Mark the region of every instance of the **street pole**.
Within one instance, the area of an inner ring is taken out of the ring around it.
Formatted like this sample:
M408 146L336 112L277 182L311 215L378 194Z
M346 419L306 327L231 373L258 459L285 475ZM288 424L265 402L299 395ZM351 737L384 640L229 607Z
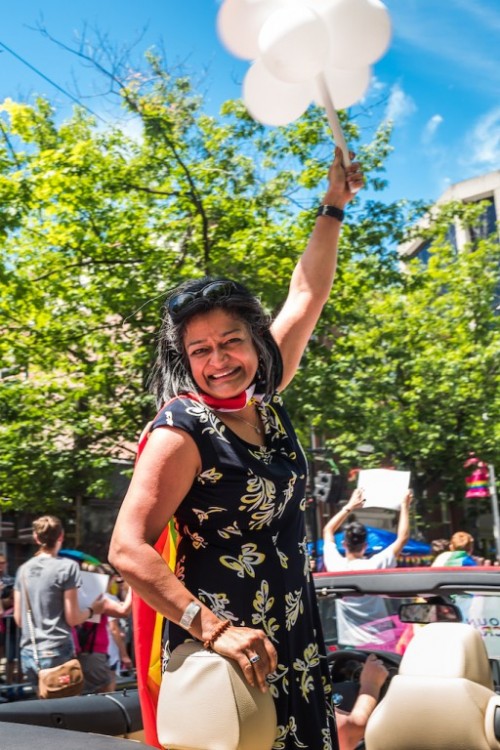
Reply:
M500 519L498 505L498 500L496 488L495 471L493 463L488 465L489 475L489 490L491 499L493 522L493 530L496 548L496 559L500 561Z

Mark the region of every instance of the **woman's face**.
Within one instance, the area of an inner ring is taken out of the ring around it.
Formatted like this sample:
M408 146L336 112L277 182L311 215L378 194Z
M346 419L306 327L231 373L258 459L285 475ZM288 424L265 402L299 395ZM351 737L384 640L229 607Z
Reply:
M216 398L229 398L240 394L253 382L258 366L258 356L248 328L244 321L220 309L215 309L209 312L196 316L187 324L184 336L184 344L193 377L199 389Z

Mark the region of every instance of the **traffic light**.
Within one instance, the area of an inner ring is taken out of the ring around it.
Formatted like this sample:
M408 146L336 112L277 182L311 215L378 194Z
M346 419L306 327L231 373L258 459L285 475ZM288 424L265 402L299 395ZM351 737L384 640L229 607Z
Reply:
M332 487L332 474L320 471L315 474L314 481L314 495L316 500L320 502L328 502Z
M318 471L314 477L314 487L313 494L316 501L321 502L338 503L341 497L344 483L343 477L340 475L336 475L322 471Z

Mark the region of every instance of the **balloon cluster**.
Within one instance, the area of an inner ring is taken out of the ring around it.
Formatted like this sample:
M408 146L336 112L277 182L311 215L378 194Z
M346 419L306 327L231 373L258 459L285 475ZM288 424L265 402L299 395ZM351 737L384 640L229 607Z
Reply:
M330 111L351 106L365 94L371 80L371 64L381 57L390 42L391 25L387 7L379 0L225 0L219 10L217 22L219 35L223 44L236 56L253 61L245 77L243 85L243 100L253 118L266 125L286 125L302 115L312 102L325 106L331 123Z

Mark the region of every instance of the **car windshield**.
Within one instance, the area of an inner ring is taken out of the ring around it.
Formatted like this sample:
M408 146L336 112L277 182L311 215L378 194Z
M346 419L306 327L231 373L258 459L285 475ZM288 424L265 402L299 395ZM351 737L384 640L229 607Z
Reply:
M340 648L357 648L387 651L402 655L411 639L417 630L426 625L401 622L398 615L400 604L419 603L426 601L425 597L391 597L380 595L346 596L340 597L334 594L319 597L320 614L323 625L325 641L328 649L333 650ZM470 624L480 632L490 658L500 659L500 594L468 592L457 594L450 594L447 598L448 602L457 606L461 613L463 621Z

